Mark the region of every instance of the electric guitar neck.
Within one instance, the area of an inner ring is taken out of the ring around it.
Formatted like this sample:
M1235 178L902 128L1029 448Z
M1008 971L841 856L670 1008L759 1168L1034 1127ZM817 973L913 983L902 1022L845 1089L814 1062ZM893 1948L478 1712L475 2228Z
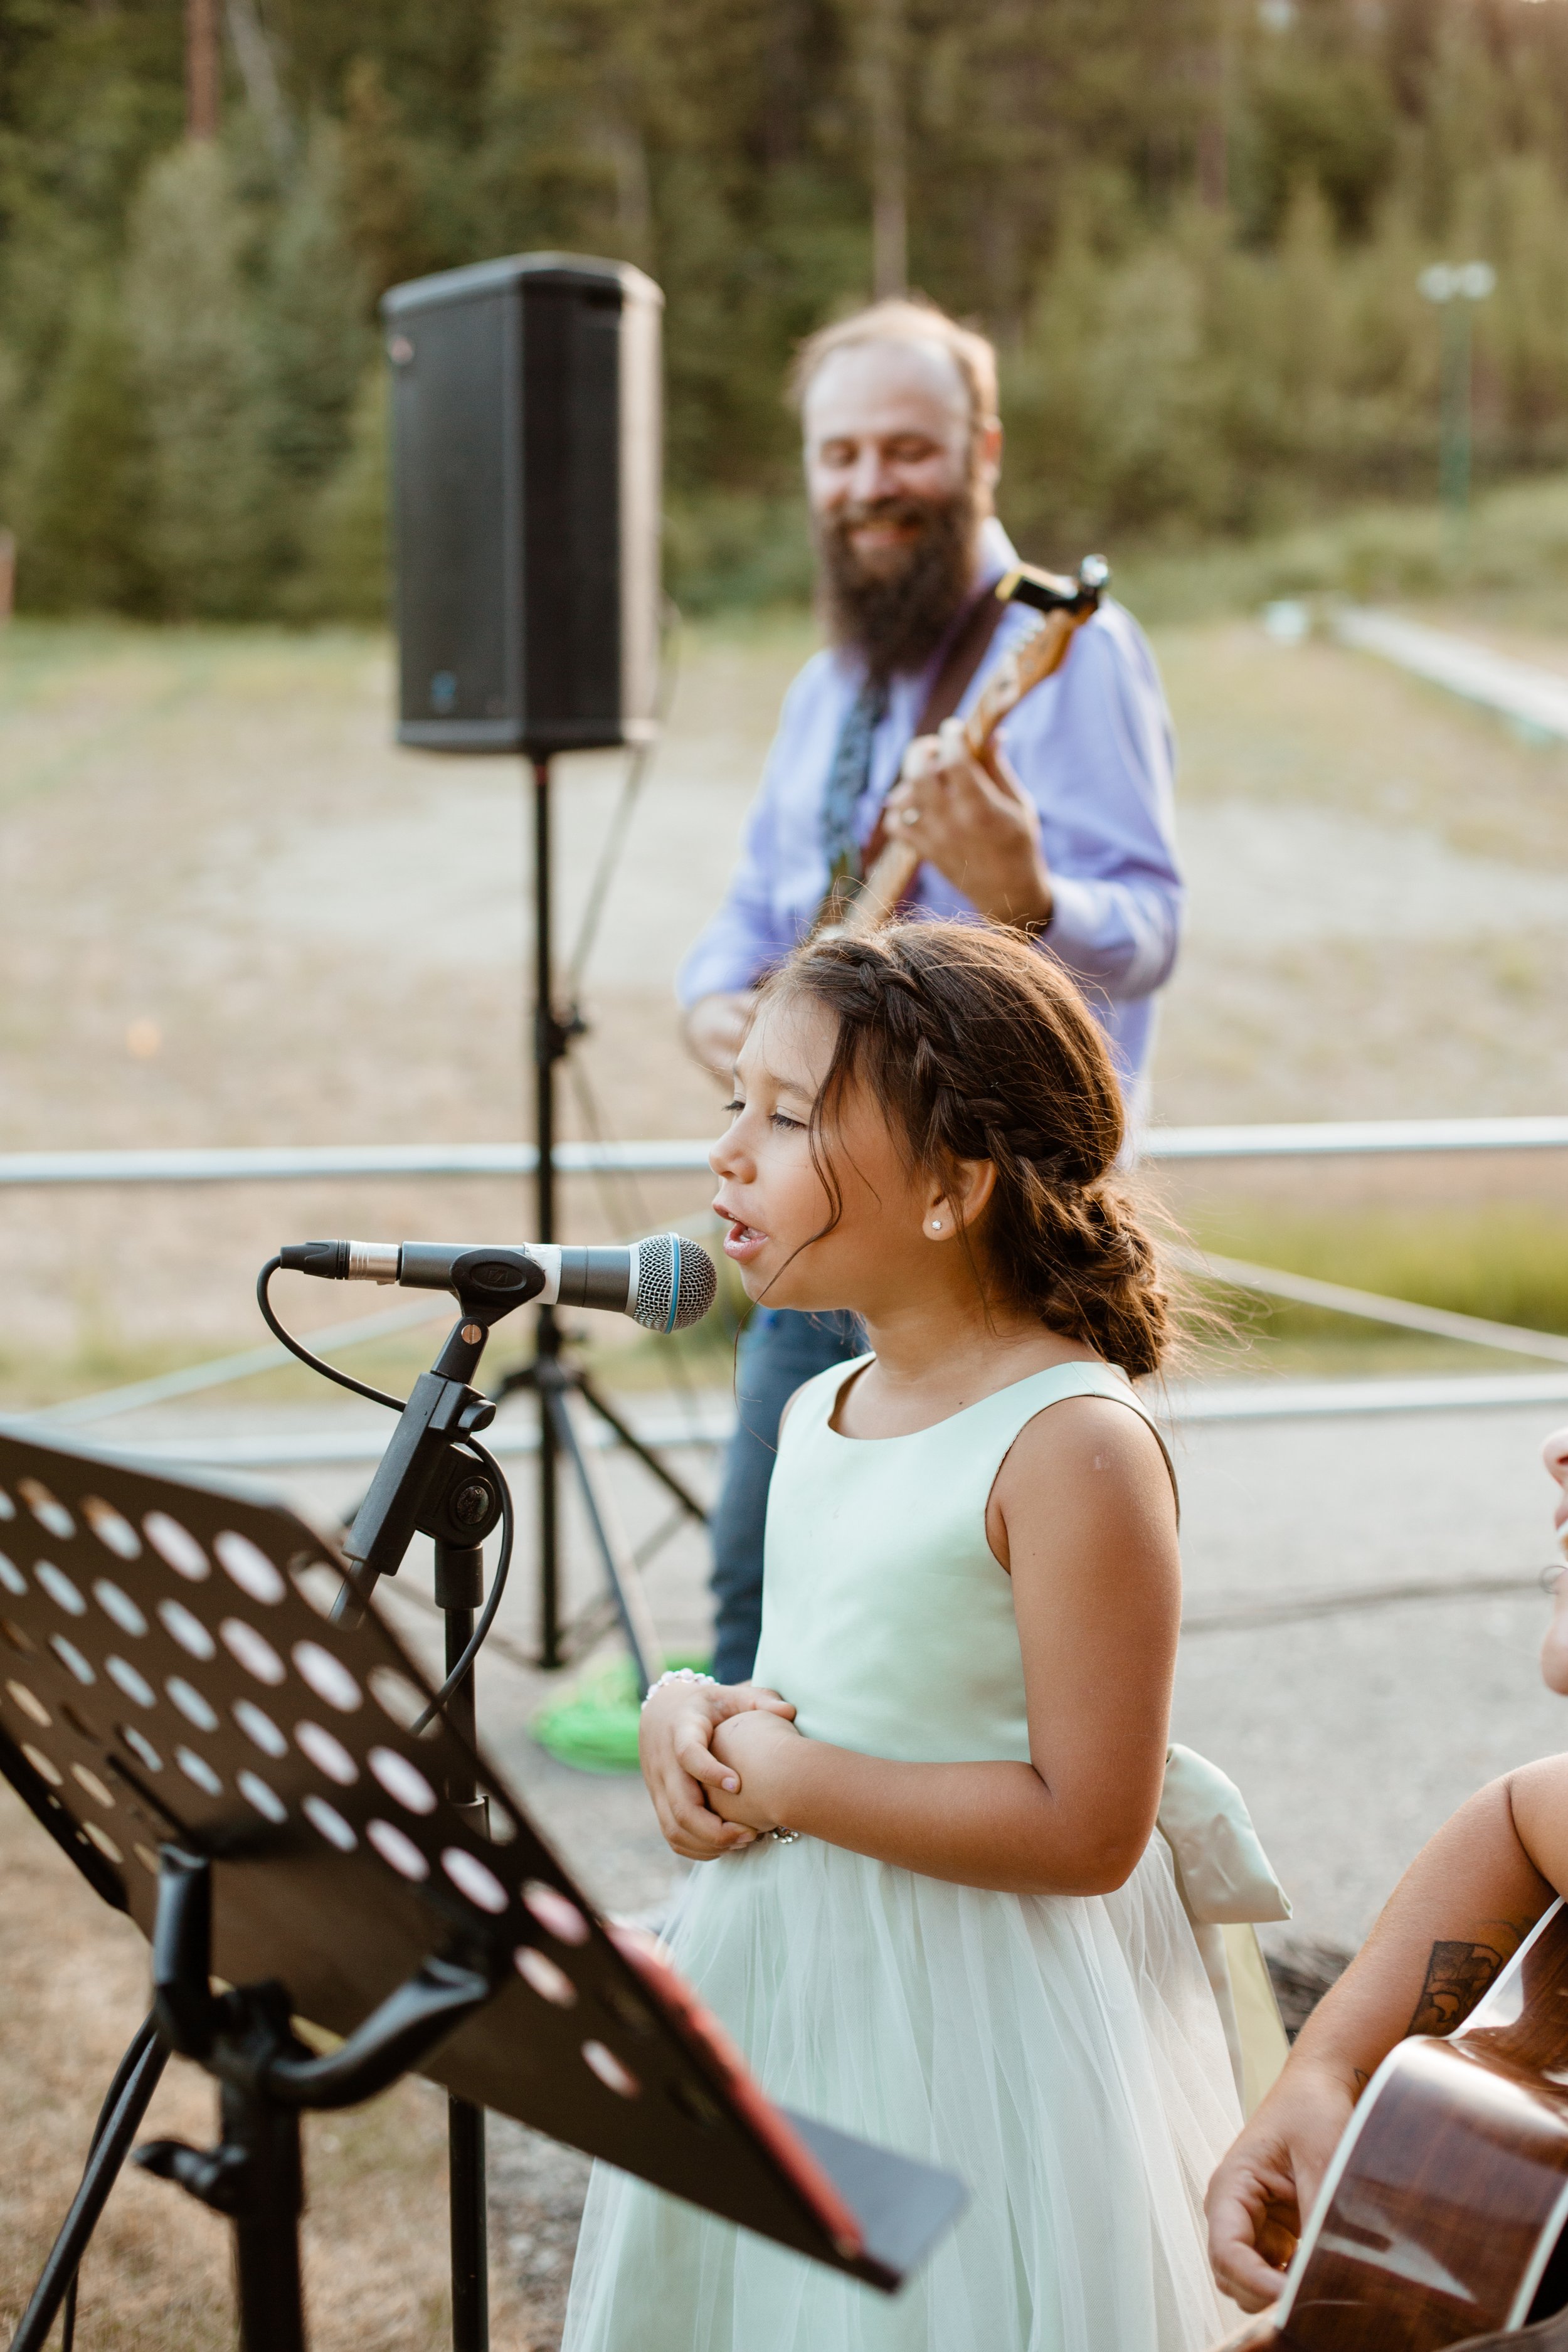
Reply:
M1025 565L1016 566L996 584L997 600L1027 605L1043 615L1038 625L1007 652L984 687L964 725L964 740L973 757L981 758L1000 726L1030 691L1062 667L1076 633L1098 608L1110 573L1103 558L1092 555L1083 562L1077 581ZM875 931L891 917L912 882L921 861L918 852L902 841L891 839L878 853L858 893L831 926L841 936L864 937Z

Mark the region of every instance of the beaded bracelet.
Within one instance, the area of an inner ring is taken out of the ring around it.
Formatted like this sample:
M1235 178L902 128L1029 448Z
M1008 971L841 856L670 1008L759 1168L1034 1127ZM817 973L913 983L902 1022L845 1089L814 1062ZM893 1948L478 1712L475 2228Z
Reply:
M656 1692L668 1684L676 1683L699 1684L720 1687L716 1678L710 1675L694 1670L688 1666L678 1669L665 1670L650 1686L641 1704L645 1709Z

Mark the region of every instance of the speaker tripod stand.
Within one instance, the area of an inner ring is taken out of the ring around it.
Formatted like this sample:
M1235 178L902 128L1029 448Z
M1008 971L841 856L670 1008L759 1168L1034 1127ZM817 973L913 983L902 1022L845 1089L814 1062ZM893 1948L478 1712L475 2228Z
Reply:
M501 1381L500 1396L524 1390L538 1398L539 1664L552 1672L572 1662L574 1629L563 1623L561 1566L561 1472L570 1465L615 1612L625 1635L640 1697L659 1671L659 1648L635 1556L623 1536L611 1501L589 1462L572 1418L571 1400L578 1397L617 1440L637 1457L689 1518L706 1526L708 1511L682 1480L628 1426L570 1354L571 1340L552 1307L536 1307L534 1355ZM553 966L552 790L551 753L543 750L530 756L532 790L534 965L531 1030L536 1139L534 1235L542 1244L556 1240L556 1076L585 1026L574 1005L563 1011L556 1005Z

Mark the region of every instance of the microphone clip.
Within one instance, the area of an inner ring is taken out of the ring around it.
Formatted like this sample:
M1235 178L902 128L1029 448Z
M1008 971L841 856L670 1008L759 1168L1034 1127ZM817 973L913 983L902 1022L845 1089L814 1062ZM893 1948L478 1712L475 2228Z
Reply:
M434 1369L419 1376L343 1544L350 1574L333 1617L353 1623L380 1575L395 1575L416 1529L469 1547L480 1541L500 1514L500 1500L478 1462L460 1451L462 1439L489 1425L495 1413L495 1403L443 1369L453 1349L476 1354L484 1338L467 1343L461 1325L451 1335Z
M444 1285L455 1295L466 1320L481 1324L487 1332L509 1313L536 1298L546 1286L546 1270L525 1250L479 1246L468 1252L451 1265ZM407 1264L416 1258L420 1244L405 1244L403 1253L405 1267L402 1279L406 1283L417 1268Z

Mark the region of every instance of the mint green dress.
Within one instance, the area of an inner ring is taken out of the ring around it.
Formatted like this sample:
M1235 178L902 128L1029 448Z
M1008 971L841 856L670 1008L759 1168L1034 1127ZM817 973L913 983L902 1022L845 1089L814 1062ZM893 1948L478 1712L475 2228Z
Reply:
M1202 2191L1241 2121L1219 2013L1176 1885L1170 1849L1157 1833L1127 1884L1110 1896L1021 1895L951 1885L810 1839L770 1840L693 1870L668 1933L674 1961L734 2036L766 2091L779 2102L960 2175L971 2193L965 2215L899 2296L890 2299L599 2165L585 2211L562 2352L1204 2352L1236 2317L1216 2297L1204 2253ZM984 1513L996 1473L1020 1430L1061 1399L1096 1394L1143 1412L1122 1376L1098 1362L1068 1363L1029 1377L919 1433L852 1441L829 1426L839 1389L865 1360L824 1372L797 1393L783 1433L769 1502L759 1679L793 1699L804 1735L889 1760L1029 1760L1025 1684L1009 1580L985 1541Z

